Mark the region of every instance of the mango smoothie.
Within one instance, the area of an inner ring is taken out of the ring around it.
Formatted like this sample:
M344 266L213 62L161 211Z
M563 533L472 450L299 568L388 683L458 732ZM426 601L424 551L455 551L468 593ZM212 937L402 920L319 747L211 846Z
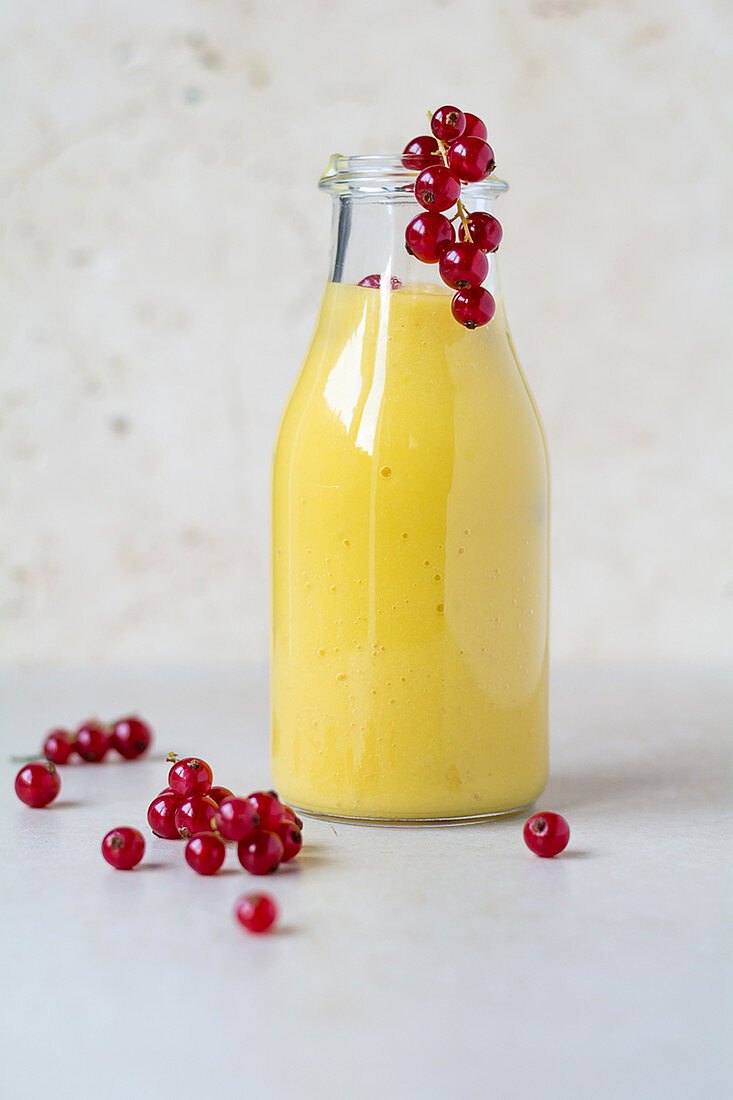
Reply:
M405 820L457 819L507 812L527 806L542 792L547 778L547 458L541 423L515 356L499 300L492 324L470 332L451 318L449 290L411 283L397 290L329 282L310 350L282 420L274 462L273 628L272 687L274 783L286 802L310 812L360 819Z

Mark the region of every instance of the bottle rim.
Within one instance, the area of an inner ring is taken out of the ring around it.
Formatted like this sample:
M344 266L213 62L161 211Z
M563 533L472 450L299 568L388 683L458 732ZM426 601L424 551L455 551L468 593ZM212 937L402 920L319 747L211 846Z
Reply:
M352 191L371 193L412 193L418 172L404 167L401 154L354 155L333 154L319 181L319 187L324 190L345 193ZM462 190L468 195L494 195L506 192L510 185L505 181L492 176L476 183L462 184Z

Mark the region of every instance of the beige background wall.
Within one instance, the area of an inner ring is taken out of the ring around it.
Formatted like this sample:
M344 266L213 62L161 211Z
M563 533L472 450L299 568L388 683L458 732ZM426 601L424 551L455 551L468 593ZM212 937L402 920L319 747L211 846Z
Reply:
M485 0L474 3L439 0L66 0L6 1L3 19L4 142L2 193L4 294L2 427L3 659L24 664L262 661L268 649L268 461L278 417L306 346L325 273L329 204L314 185L331 151L394 151L423 126L424 110L449 100L485 116L501 170L513 187L503 203L502 275L514 335L548 430L554 473L553 647L557 660L721 660L726 644L724 604L729 601L725 434L731 423L726 367L729 304L723 258L725 176L732 182L725 118L728 0Z

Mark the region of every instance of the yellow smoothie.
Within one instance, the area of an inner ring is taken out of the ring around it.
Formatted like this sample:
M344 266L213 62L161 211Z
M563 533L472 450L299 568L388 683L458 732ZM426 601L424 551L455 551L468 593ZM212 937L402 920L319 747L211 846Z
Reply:
M302 809L345 817L408 820L470 817L505 812L529 805L543 790L547 776L547 458L541 423L515 356L499 300L494 320L482 329L467 331L450 316L450 292L433 286L409 285L395 291L329 283L307 359L283 417L274 461L272 710L273 781L284 800Z

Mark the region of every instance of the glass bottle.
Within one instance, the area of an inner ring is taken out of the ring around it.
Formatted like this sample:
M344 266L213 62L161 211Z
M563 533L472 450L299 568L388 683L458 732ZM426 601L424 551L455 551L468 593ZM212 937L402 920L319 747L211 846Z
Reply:
M547 775L548 589L548 465L542 425L512 345L500 292L495 253L486 284L497 301L496 315L487 326L469 331L452 319L450 290L441 282L436 265L421 264L404 249L404 228L419 209L413 194L415 173L404 168L399 157L336 157L319 182L335 201L330 272L312 342L281 422L274 460L273 539L272 762L274 784L285 801L306 812L362 821L397 822L454 822L512 812L529 806L545 787ZM491 179L462 188L467 209L490 211L506 183ZM377 287L357 285L369 275L382 276Z

